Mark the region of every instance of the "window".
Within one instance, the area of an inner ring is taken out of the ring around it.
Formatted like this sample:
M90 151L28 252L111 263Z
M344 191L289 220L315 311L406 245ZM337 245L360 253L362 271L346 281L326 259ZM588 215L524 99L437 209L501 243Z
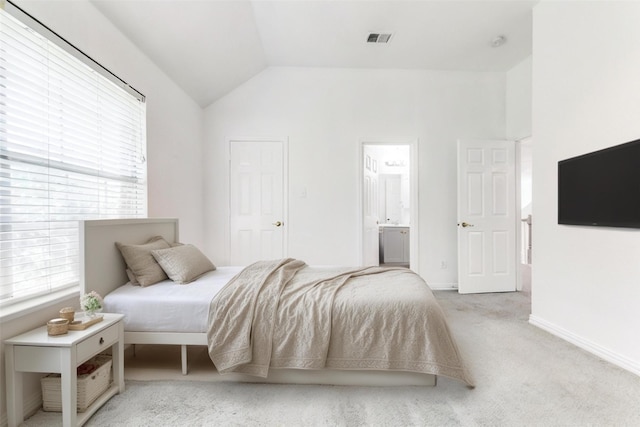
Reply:
M13 15L21 15L21 10L7 1L7 10L0 11L0 307L79 285L79 247L78 220L102 218L146 217L146 169L145 110L144 97L133 90L36 21L22 15L18 21Z

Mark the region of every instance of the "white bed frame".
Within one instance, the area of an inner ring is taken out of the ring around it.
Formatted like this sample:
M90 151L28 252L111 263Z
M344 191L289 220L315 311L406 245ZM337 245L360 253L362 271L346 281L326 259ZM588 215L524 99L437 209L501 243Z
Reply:
M116 247L115 242L134 244L144 243L151 237L160 235L170 242L179 242L179 221L175 218L147 218L141 219L93 220L80 221L80 283L82 292L95 291L104 296L127 282L126 267L121 255ZM239 374L225 375L229 380L257 382L305 384L364 385L411 385L432 386L436 384L436 375L398 371L357 371L324 369L318 370L273 369L265 379ZM125 330L125 344L161 344L181 346L182 373L187 375L187 345L207 346L206 333L156 332L134 332Z

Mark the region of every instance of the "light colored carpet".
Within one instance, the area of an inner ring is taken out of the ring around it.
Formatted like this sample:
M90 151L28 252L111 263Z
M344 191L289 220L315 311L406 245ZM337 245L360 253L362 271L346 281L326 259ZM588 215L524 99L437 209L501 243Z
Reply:
M443 291L435 293L446 313L453 331L475 377L477 388L471 389L456 381L439 378L437 387L363 387L244 384L201 380L214 373L192 369L188 377L180 377L178 359L170 371L148 360L147 370L156 378L177 378L181 380L141 381L146 362L143 352L139 352L134 361L127 360L125 393L115 396L88 421L87 426L360 426L368 425L381 426L640 426L640 378L595 357L529 324L530 303L527 293L466 295ZM28 427L61 425L60 414L39 412L24 423Z

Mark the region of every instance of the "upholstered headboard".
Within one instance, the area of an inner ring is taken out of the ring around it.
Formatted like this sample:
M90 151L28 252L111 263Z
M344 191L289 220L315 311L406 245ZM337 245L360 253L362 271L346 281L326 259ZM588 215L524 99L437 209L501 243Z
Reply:
M175 218L143 218L141 219L124 219L92 220L80 221L80 289L83 294L94 290L104 297L108 293L127 282L126 267L121 255L114 242L133 244L140 244L155 236L162 236L169 242L179 242L179 221Z

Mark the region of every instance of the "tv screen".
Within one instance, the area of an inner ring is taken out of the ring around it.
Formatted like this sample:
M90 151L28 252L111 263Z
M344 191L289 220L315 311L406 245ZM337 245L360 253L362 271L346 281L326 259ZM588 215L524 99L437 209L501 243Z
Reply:
M640 228L640 140L630 142L558 162L558 224L596 226Z

